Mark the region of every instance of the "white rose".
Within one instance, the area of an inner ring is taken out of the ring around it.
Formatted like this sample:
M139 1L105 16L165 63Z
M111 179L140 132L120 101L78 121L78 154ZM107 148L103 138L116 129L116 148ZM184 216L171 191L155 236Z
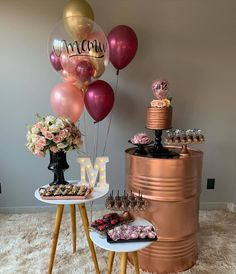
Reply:
M34 145L31 143L29 143L25 146L31 151L33 151Z
M54 124L50 126L49 125L49 130L51 133L55 133L60 131L60 127L58 125Z
M40 131L37 127L33 126L31 130L32 133L34 134L38 134Z
M51 116L47 116L45 119L45 123L48 127L49 123L53 124L51 123L55 123L56 118L55 117L50 115Z
M63 149L67 147L68 145L69 144L59 143L57 145L58 150L59 149Z
M39 136L30 132L28 132L27 135L27 141L31 143L35 143L37 141L38 137Z
M56 124L59 128L63 129L65 126L62 120L58 118L56 120Z

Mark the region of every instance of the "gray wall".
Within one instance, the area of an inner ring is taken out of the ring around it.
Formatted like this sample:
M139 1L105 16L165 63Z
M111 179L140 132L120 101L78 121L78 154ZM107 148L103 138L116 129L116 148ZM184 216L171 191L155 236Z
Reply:
M206 144L200 147L205 151L204 159L203 190L201 198L203 202L235 202L235 138L236 92L235 88L236 54L236 21L235 17L236 7L236 0L147 0L122 0L118 1L104 0L90 0L96 17L95 21L108 33L117 24L126 24L132 27L138 35L139 47L136 57L128 67L121 71L108 146L108 152L111 162L108 169L108 177L112 188L117 189L124 185L124 149L128 147L127 141L132 134L144 130L145 120L145 110L152 97L150 86L153 80L162 76L169 80L174 107L174 127L187 128L199 127L204 130L207 140ZM66 1L62 0L47 1L23 0L0 1L0 32L1 36L0 53L0 77L1 81L0 118L0 164L0 180L2 184L2 193L0 197L0 207L36 206L41 204L33 198L33 192L37 187L50 181L53 175L47 170L48 157L41 159L30 154L24 147L25 143L26 123L33 123L37 112L44 115L51 113L50 104L50 92L54 85L61 81L52 69L47 58L47 38L54 25L60 18L62 9ZM77 153L70 153L68 159L70 167L66 177L75 178L79 176L78 166L75 161ZM110 64L103 78L114 86L115 82L115 71ZM206 179L210 177L216 178L216 191L206 191ZM104 122L100 129L100 142L104 141L102 135L108 123ZM91 136L96 130L89 124L87 133ZM90 137L89 148L93 148L93 141ZM98 143L101 151L102 144Z

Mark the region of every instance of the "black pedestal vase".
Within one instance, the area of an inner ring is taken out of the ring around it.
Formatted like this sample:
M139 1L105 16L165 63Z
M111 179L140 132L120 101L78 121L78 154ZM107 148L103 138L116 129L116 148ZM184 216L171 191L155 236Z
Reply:
M50 162L48 168L50 170L54 173L54 177L53 182L48 185L66 184L68 184L64 177L64 171L69 168L69 166L66 159L66 153L62 151L60 151L56 153L54 153L50 151Z

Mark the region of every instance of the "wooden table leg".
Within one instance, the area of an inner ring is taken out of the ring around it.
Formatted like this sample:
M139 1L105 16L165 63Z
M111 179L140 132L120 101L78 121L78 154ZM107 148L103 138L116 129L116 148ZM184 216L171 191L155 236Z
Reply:
M140 274L139 268L138 255L137 251L133 252L132 251L133 262L135 269L135 274Z
M54 227L53 237L52 242L50 258L48 274L51 274L52 272L53 266L56 250L58 239L61 222L64 208L64 205L59 205L57 206L55 222Z
M70 206L70 211L71 221L72 233L72 237L73 253L77 252L76 251L76 212L75 205L73 204L71 205Z
M126 274L127 262L127 254L128 256L127 252L124 252L120 253L120 274Z
M108 256L108 263L107 270L107 274L111 274L112 272L113 263L115 254L115 252L111 251L109 251Z
M82 219L83 224L89 246L93 261L95 266L96 274L100 274L99 268L98 264L95 249L92 240L90 239L89 232L89 225L87 213L86 208L84 203L78 205L79 207L80 212Z

